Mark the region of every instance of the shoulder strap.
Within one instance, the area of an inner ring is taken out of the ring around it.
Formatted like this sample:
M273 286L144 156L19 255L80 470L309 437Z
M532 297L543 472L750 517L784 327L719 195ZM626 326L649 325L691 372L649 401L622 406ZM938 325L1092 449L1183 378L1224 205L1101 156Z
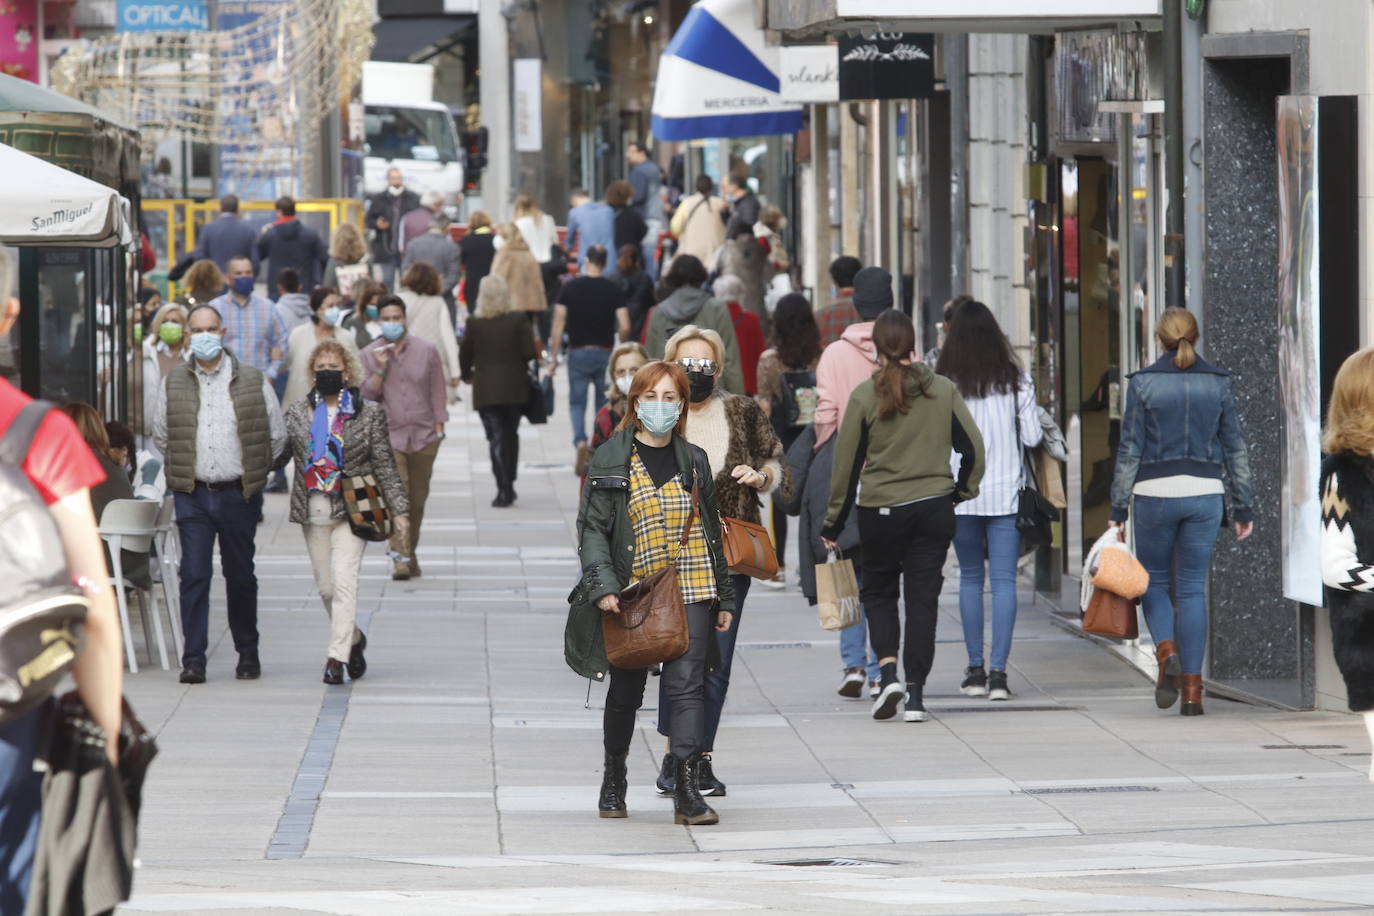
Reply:
M18 466L22 463L27 455L33 439L52 406L46 401L34 400L25 405L11 422L0 441L0 463Z
M691 527L698 513L698 494L699 488L696 482L694 472L694 477L691 492L691 507L679 543L679 553L685 546L689 538Z

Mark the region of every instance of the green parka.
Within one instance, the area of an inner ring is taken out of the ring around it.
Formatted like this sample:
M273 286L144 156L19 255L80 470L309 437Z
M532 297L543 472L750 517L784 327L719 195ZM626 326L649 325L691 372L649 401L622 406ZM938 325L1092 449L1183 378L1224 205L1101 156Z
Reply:
M565 661L575 673L604 683L609 667L604 647L600 609L595 604L605 596L619 593L632 580L632 564L635 553L633 526L627 513L634 430L621 430L596 449L591 460L581 498L577 527L582 578L569 596L570 611L565 631ZM705 452L679 435L673 438L678 467L689 490L694 481L699 488L698 501L699 514L715 569L719 610L734 611L735 603L730 573L725 561L714 483Z

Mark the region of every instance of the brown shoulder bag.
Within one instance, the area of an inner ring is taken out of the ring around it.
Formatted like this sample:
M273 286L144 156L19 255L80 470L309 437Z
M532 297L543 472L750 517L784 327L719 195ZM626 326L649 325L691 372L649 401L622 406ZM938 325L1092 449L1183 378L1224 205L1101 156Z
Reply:
M619 613L602 611L603 638L608 659L613 666L626 669L640 669L675 660L685 654L689 647L689 632L685 608L680 587L675 555L668 565L622 590L619 597ZM694 482L691 494L691 509L678 544L678 555L685 546L698 513L698 489Z
M725 559L731 572L760 579L771 579L776 576L779 566L775 549L767 529L762 526L739 519L722 517L720 521Z

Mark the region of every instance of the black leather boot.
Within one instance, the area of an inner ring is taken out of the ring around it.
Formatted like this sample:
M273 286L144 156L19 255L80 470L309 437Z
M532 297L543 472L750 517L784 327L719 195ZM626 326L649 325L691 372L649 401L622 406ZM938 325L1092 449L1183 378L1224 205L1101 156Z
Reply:
M626 764L627 755L606 753L605 758L603 776L598 805L600 818L627 818L625 797L627 789Z
M713 825L719 822L718 814L704 801L697 784L700 759L700 754L694 754L686 760L676 761L676 769L674 795L675 824L691 826Z
M671 753L665 753L662 760L660 771L656 781L656 788L661 796L670 796L674 794L676 761Z

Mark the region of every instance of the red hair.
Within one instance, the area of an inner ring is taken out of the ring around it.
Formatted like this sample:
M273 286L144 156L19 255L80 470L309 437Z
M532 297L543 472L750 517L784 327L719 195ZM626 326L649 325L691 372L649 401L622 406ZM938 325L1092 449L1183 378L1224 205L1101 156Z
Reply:
M678 436L685 436L688 413L687 404L690 394L690 387L685 370L675 362L655 361L646 364L638 370L633 379L627 398L627 406L625 414L618 429L636 429L638 422L638 401L645 392L655 387L665 376L671 378L682 405L679 418L674 431Z

